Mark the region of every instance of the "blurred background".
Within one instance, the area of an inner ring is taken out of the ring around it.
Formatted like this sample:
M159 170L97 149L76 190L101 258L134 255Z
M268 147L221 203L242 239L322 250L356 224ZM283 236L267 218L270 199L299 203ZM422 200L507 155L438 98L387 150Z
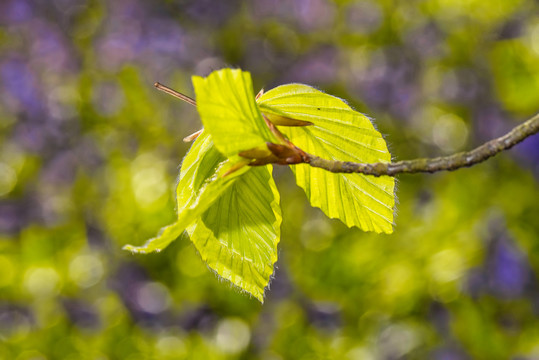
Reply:
M174 190L178 167L189 146L180 140L201 127L196 109L152 88L157 80L193 97L190 77L225 67L239 67L252 73L256 90L299 81L346 99L354 108L371 116L387 140L395 159L439 156L471 148L503 133L539 111L539 2L531 0L359 0L151 1L137 0L1 0L0 5L0 359L272 359L539 359L539 135L480 165L450 173L399 176L395 233L382 236L351 229L311 208L288 168L275 168L284 214L279 260L264 306L222 282L206 268L185 235L161 253L138 257L120 249L125 243L140 244L175 219Z

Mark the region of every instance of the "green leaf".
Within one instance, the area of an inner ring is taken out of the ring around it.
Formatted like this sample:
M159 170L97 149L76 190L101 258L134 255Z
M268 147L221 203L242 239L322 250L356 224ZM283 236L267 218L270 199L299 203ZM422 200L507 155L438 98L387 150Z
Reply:
M231 69L223 69L213 72L206 78L195 76L192 79L196 95L197 108L206 131L210 133L218 150L228 158L235 156L241 151L257 148L267 149L265 143L269 141L275 142L275 138L266 125L258 109L253 91L250 73Z
M230 186L236 181L239 176L249 170L246 166L226 176L222 176L234 165L223 157L214 147L211 137L204 131L197 139L184 159L181 169L179 182L177 187L178 221L162 229L157 237L151 239L141 246L126 245L123 249L138 253L148 253L156 251L160 251L181 235L186 228L197 220L218 198Z
M202 215L201 219L187 230L196 248L207 265L219 275L263 302L265 289L274 270L274 264L277 260L277 247L280 237L281 211L279 205L279 195L271 174L272 166L268 166L252 168L231 185L207 211Z
M263 302L264 291L273 272L273 266L277 259L277 247L280 237L281 211L279 205L279 195L271 174L271 166L250 168L245 166L223 177L234 165L214 148L212 137L204 130L197 139L183 161L177 188L178 221L162 229L160 234L139 247L128 245L123 248L138 253L147 253L161 250L175 240L186 230L199 253L208 266L219 275Z
M313 126L297 127L278 127L297 146L307 152L326 159L367 163L382 162L389 162L391 157L384 140L366 116L354 110L339 98L326 94L306 85L298 84L288 84L272 89L261 96L258 100L262 112L312 122ZM313 168L306 164L301 164L292 167L296 177L297 184L304 189L312 205L321 208L324 213L331 218L338 218L348 226L356 226L366 231L374 231L380 233L391 233L393 224L394 190L395 178L385 176L377 178L360 174L335 174L319 168Z

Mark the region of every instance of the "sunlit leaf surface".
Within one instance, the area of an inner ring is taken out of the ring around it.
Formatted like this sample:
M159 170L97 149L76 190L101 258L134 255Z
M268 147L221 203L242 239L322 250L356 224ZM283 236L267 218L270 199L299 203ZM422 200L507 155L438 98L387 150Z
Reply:
M223 177L221 176L230 166L228 161L217 151L209 134L205 130L196 141L182 163L177 191L178 221L164 228L158 237L148 240L141 248L129 245L124 248L133 252L144 253L162 250L179 236L186 228L197 250L206 264L221 277L230 281L244 291L263 301L264 291L273 272L273 266L277 259L277 246L280 236L281 213L279 205L279 195L272 177L270 166L252 168L244 167Z
M298 84L290 84L277 87L267 92L258 99L262 113L284 114L290 118L312 122L315 125L302 127L280 127L281 131L297 146L307 152L326 159L367 163L386 162L392 160L385 141L366 116L354 110L340 99L326 94L306 85ZM336 174L304 164L292 166L298 185L304 189L312 205L321 208L324 213L332 218L338 218L349 226L356 226L366 231L374 231L380 233L391 233L393 224L394 190L394 179L390 177L375 177L358 174Z
M234 182L202 216L201 220L187 230L192 240L203 259L216 273L252 295L262 302L265 289L273 272L274 264L277 259L277 246L280 236L281 212L279 204L279 195L271 174L271 166L253 168Z
M192 79L196 95L197 108L206 131L212 135L217 149L228 158L235 156L238 152L255 148L266 148L265 143L275 139L263 120L256 104L252 86L252 81L249 73L231 69L224 69L212 72L206 79L195 75Z

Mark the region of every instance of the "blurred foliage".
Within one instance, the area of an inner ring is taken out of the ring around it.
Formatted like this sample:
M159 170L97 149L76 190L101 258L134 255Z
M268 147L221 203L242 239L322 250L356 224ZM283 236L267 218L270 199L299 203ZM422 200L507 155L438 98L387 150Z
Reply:
M192 95L190 75L205 75L224 66L237 66L251 72L257 89L292 82L305 82L348 100L358 110L374 117L397 159L439 155L470 148L506 131L539 109L539 5L533 0L332 1L328 0L172 1L114 0L4 0L0 6L0 358L5 359L365 359L530 359L539 358L539 240L539 138L535 136L489 162L453 173L399 177L397 224L394 235L367 234L327 219L309 205L287 169L276 168L284 215L279 262L264 306L224 286L205 267L186 237L159 254L138 257L120 250L125 243L139 244L175 218L173 192L178 166L188 147L180 139L201 127L195 109L152 89L155 80Z

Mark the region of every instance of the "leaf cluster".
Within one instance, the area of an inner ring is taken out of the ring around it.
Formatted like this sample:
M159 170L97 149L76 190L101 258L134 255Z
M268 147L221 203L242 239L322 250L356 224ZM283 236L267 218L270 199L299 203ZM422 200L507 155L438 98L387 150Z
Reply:
M274 271L282 219L279 194L272 176L272 163L290 165L298 185L303 188L312 206L319 207L328 217L339 219L348 226L379 233L391 233L393 224L394 190L394 178L385 176L374 178L359 174L336 174L302 163L302 157L305 152L333 160L369 163L391 160L385 141L366 116L355 111L342 100L303 84L290 84L277 87L265 93L254 94L250 73L235 69L223 69L212 73L207 78L193 77L197 107L204 128L183 160L176 193L178 218L176 222L162 229L159 235L140 246L127 245L125 249L138 253L159 252L186 231L203 260L215 273L263 302L265 290Z

